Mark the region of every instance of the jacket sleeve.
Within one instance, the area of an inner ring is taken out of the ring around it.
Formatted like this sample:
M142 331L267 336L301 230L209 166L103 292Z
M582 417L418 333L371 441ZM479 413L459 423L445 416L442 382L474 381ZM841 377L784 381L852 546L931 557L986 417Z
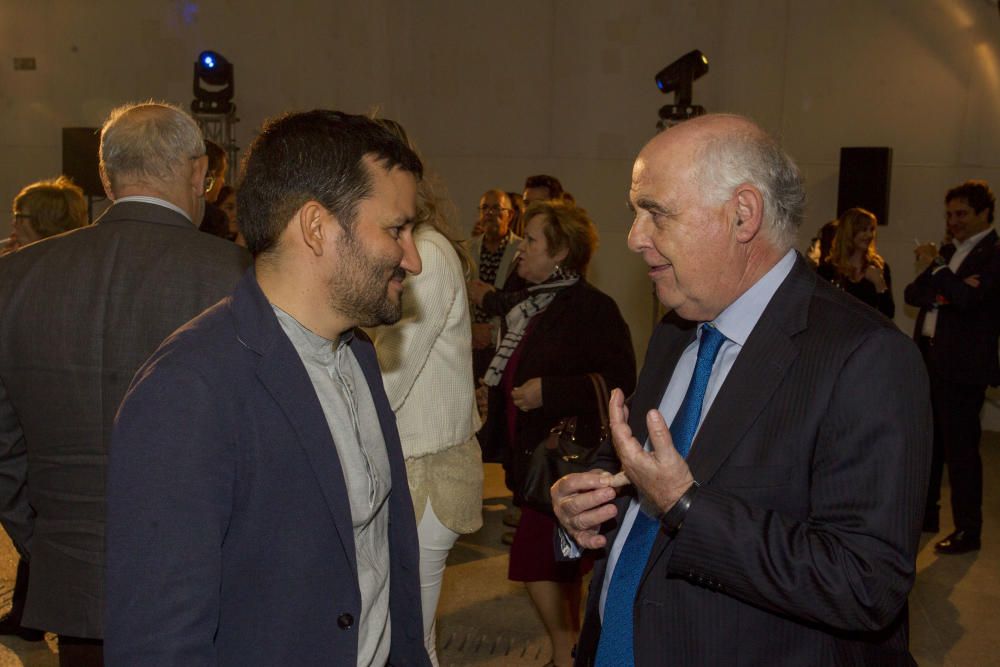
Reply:
M216 665L213 639L219 622L223 540L230 520L235 484L234 428L224 426L216 391L196 370L164 362L162 357L141 371L118 412L109 453L107 502L105 649L108 665Z
M947 266L941 268L929 267L924 271L905 289L904 296L907 304L923 308L929 307L942 300L943 306L964 312L978 309L987 304L997 304L1000 299L1000 250L994 247L987 250L988 254L983 264L970 275L976 275L979 285L971 285L957 275Z
M2 380L0 380L0 521L22 557L28 558L30 554L29 549L34 523L34 513L29 504L26 487L27 473L27 456L24 436L19 419L10 400Z
M700 490L673 542L666 575L684 578L764 609L845 631L876 631L888 625L902 609L915 577L915 558L929 466L931 424L928 383L917 349L896 332L885 327L870 334L849 357L837 377L826 413L822 417L811 460L807 516L796 516L760 506L709 483Z

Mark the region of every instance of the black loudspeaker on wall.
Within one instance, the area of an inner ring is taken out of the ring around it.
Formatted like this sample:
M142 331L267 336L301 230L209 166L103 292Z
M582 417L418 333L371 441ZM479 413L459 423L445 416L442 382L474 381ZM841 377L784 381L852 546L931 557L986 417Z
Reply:
M78 186L82 188L87 196L96 197L106 196L99 175L99 158L100 128L75 127L77 128L62 128L62 173L73 180Z
M848 209L855 207L865 208L875 214L880 225L888 225L892 159L892 149L888 147L842 147L840 154L839 181L837 207L838 218Z

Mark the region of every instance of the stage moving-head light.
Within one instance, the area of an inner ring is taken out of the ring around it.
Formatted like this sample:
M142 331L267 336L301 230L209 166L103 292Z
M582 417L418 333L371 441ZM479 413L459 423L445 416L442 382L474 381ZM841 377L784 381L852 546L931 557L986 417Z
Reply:
M699 50L695 49L666 66L656 74L655 81L659 90L665 94L674 93L674 104L662 107L659 112L660 120L657 125L661 130L673 124L706 113L702 106L692 104L693 95L692 90L694 81L707 73L709 69L707 57Z
M709 68L707 57L699 50L695 49L665 67L656 75L655 80L658 87L664 94L674 92L677 97L675 104L682 105L691 103L693 81L707 73Z
M195 98L191 105L192 112L197 113L220 114L229 114L233 108L232 100L234 95L234 67L226 58L217 52L206 50L199 54L198 58L194 64L194 73L193 90Z
M217 63L221 57L213 51L205 51L200 54L199 61L204 71L206 72L215 70Z

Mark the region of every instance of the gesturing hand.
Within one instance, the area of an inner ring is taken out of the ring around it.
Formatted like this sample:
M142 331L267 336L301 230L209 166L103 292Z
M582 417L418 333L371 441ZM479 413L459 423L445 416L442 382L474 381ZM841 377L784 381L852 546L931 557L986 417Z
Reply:
M599 471L569 474L558 480L552 487L550 491L554 513L564 528L578 546L584 549L596 549L606 546L607 538L598 532L602 524L617 515L617 508L612 502L616 496L616 491L610 484L613 477L610 473Z
M649 502L653 504L662 512L669 510L694 481L686 462L676 451L667 425L658 410L650 410L646 416L651 451L645 451L642 445L633 435L627 422L628 413L621 390L615 388L611 395L609 406L609 419L613 443L623 467L623 472Z
M467 284L467 291L470 300L477 305L482 305L483 298L486 294L495 290L494 286L480 280L470 280Z

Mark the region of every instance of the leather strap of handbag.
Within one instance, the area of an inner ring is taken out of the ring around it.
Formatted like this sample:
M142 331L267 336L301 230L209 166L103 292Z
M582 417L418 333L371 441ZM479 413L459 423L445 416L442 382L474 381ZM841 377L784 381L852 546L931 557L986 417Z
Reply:
M602 375L598 373L590 373L588 376L593 384L598 405L598 411L601 422L601 440L606 439L609 434L609 417L608 413L609 395L605 381Z

